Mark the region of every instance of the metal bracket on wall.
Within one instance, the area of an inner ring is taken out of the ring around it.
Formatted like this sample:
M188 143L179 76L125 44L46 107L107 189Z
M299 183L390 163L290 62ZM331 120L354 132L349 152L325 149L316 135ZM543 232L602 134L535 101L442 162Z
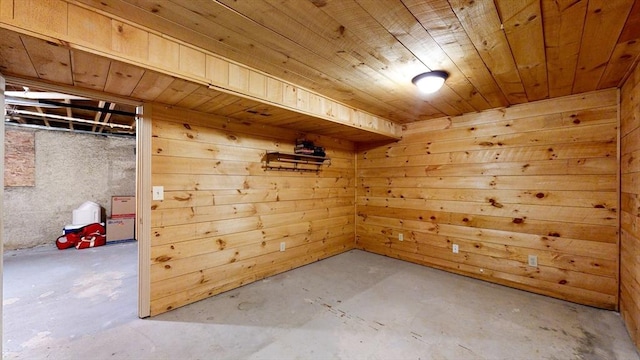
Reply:
M331 158L310 155L279 152L267 152L263 158L265 170L289 171L310 172L319 172L322 165L331 165ZM281 165L272 165L273 162L282 163Z

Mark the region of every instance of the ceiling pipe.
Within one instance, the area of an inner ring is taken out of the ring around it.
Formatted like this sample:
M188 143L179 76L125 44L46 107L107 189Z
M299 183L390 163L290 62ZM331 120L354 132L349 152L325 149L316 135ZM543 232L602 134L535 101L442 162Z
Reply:
M82 124L99 125L106 127L112 128L116 128L130 130L134 128L130 125L116 124L111 123L107 124L91 120L81 119L51 114L46 114L35 112L28 111L24 110L18 110L12 109L7 111L8 114L15 114L32 116L38 119L45 117L50 119L73 122Z

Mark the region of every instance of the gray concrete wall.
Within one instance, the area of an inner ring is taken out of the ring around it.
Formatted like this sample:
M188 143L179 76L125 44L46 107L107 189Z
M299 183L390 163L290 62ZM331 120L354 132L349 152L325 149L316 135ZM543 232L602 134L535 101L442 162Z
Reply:
M111 212L110 196L135 195L135 138L114 137L53 131L26 129L22 131L35 131L36 165L36 187L10 187L4 189L4 249L19 249L54 243L65 225L72 223L72 211L86 201L92 201L101 205L109 216ZM18 129L11 126L12 131Z

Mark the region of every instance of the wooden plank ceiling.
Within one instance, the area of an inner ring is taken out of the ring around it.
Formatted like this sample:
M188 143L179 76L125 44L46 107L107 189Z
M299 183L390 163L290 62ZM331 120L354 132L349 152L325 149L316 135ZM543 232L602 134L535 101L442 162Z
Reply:
M79 0L83 3L174 37L401 124L613 87L619 87L637 60L640 52L640 2L632 0L292 0L189 0ZM451 74L444 88L432 96L420 95L411 83L412 77L427 70L444 70Z
M336 0L189 0L76 0L89 6L133 22L262 71L352 106L401 124L620 86L637 61L640 53L640 0ZM381 140L381 136L338 124L315 121L309 116L227 94L150 70L55 45L32 37L3 30L0 34L0 69L3 73L30 79L37 79L145 101L154 101L243 120L266 121L270 124L325 135L335 135L355 141ZM443 70L451 74L444 88L432 95L421 95L410 81L414 76L427 70Z
M56 44L5 29L0 29L0 71L9 78L11 95L7 102L8 119L15 123L36 125L113 134L135 134L135 106L131 103L155 102L222 116L237 121L249 121L294 129L303 133L310 132L360 142L387 140L386 136L344 125L322 121L293 111L228 94L197 84L136 66L88 53L63 47ZM71 96L64 99L47 98L36 101L28 98L30 94L36 97L38 92L54 89L59 92L75 93L73 87L78 88L87 99L78 99ZM119 102L118 98L127 99L126 103ZM60 104L66 100L70 104Z

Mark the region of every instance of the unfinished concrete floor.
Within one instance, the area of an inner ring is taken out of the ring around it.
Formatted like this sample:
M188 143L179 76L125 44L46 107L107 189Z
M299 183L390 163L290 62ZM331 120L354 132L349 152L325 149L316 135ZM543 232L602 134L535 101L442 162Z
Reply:
M360 251L353 251L249 285L150 319L137 319L136 243L126 243L85 250L45 248L5 253L4 275L4 358L9 359L392 359L639 359L618 314L528 293Z

